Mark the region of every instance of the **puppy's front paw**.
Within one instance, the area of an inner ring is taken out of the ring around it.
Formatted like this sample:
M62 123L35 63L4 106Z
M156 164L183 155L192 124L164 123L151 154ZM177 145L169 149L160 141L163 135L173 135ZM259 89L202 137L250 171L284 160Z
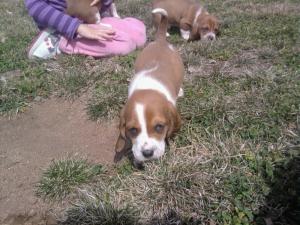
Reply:
M112 17L120 18L120 16L118 15L115 3L112 3L110 7L110 13Z
M96 19L96 24L99 24L101 22L101 18L100 13L98 13L95 15Z
M116 18L122 18L117 14L118 13L111 15Z
M139 170L144 170L145 168L145 166L143 162L138 161L135 159L134 158L133 163L134 167Z
M190 36L190 31L185 30L181 29L180 28L181 37L186 40L189 40Z
M184 96L184 92L182 88L179 89L178 97L183 97Z

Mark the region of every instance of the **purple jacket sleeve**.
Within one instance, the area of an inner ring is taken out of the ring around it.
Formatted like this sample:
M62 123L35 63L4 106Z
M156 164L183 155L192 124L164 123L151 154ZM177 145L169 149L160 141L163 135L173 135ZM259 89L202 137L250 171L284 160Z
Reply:
M44 0L25 0L25 5L29 13L37 24L39 28L43 29L44 28L53 28L64 36L70 39L75 38L78 27L81 23L79 19L70 16L64 13L65 2L61 0L54 0L50 1Z

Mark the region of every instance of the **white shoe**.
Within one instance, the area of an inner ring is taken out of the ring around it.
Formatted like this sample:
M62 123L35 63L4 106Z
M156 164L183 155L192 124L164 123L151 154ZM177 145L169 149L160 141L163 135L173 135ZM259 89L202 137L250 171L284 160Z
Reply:
M28 54L28 58L31 59L36 58L47 59L52 58L62 52L59 49L59 45L60 35L56 34L53 30L47 29L45 30L40 32L39 34L32 43L29 49Z

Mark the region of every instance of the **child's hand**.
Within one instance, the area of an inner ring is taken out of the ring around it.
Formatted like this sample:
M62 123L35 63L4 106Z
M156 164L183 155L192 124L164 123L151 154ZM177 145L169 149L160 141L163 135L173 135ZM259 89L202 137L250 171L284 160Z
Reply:
M90 5L90 6L94 6L95 5L99 2L101 1L99 0L94 0Z
M88 25L84 24L80 24L77 30L77 33L81 36L89 39L100 40L102 41L107 40L112 40L115 34L115 32L111 27L103 25L99 25L98 27L89 27Z

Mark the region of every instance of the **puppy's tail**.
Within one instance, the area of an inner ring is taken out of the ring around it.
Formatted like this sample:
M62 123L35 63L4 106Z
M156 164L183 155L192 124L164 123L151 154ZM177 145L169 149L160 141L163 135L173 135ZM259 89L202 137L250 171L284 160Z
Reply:
M161 8L156 8L152 10L152 14L158 14L160 17L160 23L159 23L155 39L158 40L166 41L166 36L168 25L168 15L167 11Z

